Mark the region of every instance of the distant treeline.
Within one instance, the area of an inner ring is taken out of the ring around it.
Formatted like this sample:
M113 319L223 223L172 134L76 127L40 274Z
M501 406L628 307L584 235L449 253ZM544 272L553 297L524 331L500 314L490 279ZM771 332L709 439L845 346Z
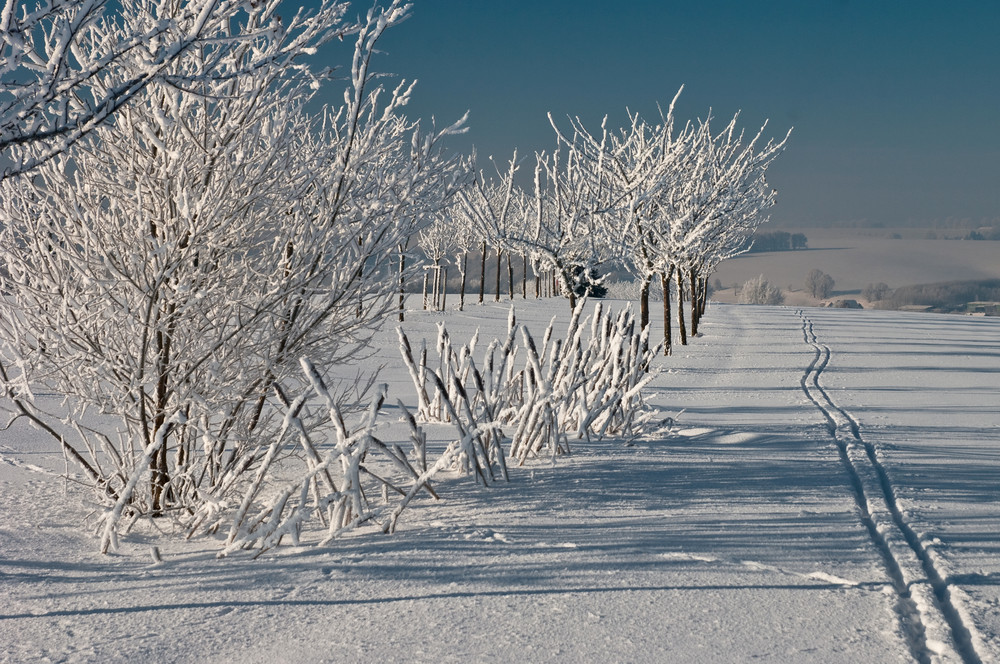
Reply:
M977 281L960 281L908 286L895 289L886 299L880 302L880 308L897 309L908 306L930 307L935 310L947 312L962 310L971 302L1000 302L1000 279Z
M992 227L983 227L977 230L972 231L963 239L972 240L988 240L995 241L1000 240L1000 226L996 226Z
M748 251L752 253L799 250L807 249L807 237L801 233L792 234L787 232L779 231L771 231L769 232L756 232L752 238L752 244Z

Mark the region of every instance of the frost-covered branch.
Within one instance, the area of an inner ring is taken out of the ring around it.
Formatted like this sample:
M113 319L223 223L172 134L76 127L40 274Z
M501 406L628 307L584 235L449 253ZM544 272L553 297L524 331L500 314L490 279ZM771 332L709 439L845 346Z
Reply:
M47 0L37 5L16 0L6 0L0 19L0 153L5 159L3 178L28 171L71 146L142 93L154 80L192 91L205 82L257 76L266 69L289 70L300 55L314 52L317 45L355 29L341 22L347 4L324 0L313 12L300 9L280 17L281 0L247 3L234 0L135 0L112 6L103 0Z

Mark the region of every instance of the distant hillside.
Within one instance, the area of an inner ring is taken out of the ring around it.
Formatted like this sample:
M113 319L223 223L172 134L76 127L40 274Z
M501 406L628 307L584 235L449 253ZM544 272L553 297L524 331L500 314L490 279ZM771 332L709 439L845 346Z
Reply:
M808 229L808 248L804 250L746 254L723 262L711 279L719 279L724 287L730 288L763 274L768 281L787 290L804 290L806 277L811 269L818 269L835 279L834 295L858 297L868 284L886 283L892 289L918 284L938 284L956 282L978 282L1000 278L999 248L996 242L935 239L874 237L859 229Z
M974 281L958 281L907 286L895 289L888 298L879 302L879 308L896 309L907 307L927 307L933 310L942 312L965 311L970 303L1000 303L1000 279Z

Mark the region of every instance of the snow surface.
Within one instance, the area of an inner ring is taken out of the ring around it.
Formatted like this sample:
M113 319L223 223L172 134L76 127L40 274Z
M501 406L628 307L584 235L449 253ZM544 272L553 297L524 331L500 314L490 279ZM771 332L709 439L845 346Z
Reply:
M485 489L460 476L438 483L441 502L424 499L403 513L396 535L362 532L322 549L284 546L253 561L248 555L216 560L219 541L186 541L151 529L132 531L116 554L103 557L85 527L86 499L57 475L64 470L62 455L40 434L18 424L0 434L0 660L7 662L331 662L374 661L789 662L1000 662L1000 320L881 312L713 305L702 323L702 335L663 361L648 398L667 422L649 439L576 444L573 455L512 470L512 482ZM478 326L485 341L504 332L508 304L445 314L410 313L404 326L411 339L435 336L434 323L444 317L453 339L466 339ZM390 393L414 405L392 330L386 330L371 365L383 363ZM518 318L539 332L553 314L569 319L565 302L517 300Z

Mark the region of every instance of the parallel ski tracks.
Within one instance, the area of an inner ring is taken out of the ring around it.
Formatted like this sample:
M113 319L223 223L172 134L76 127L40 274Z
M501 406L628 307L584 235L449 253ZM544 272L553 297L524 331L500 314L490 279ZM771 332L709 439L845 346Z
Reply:
M921 662L960 662L964 664L982 664L982 659L976 651L970 631L952 601L948 586L920 538L908 523L900 507L890 478L880 460L875 446L863 438L858 422L849 412L836 404L820 382L820 376L831 362L831 349L817 340L812 321L799 310L804 341L816 351L800 382L803 392L822 414L849 479L861 521L882 558L896 598L895 611L915 660Z

